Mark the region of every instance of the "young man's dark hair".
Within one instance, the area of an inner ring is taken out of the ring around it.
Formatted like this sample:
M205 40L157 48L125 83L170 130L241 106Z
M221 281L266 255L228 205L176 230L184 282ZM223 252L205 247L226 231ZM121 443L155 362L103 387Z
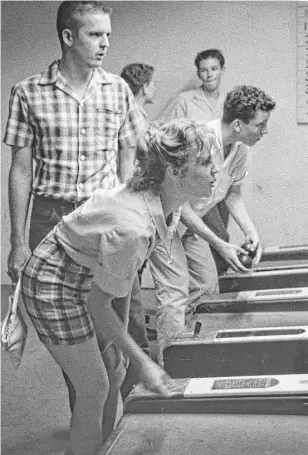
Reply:
M259 110L266 112L270 112L274 109L276 104L274 100L262 90L252 86L242 85L240 86L236 86L233 90L228 93L224 103L223 114L223 122L228 124L232 122L233 120L238 119L242 120L246 125L254 116L256 111Z
M145 85L150 83L153 77L154 67L146 64L140 63L132 63L125 66L122 71L120 75L128 84L130 88L134 95L137 95L143 87Z
M221 51L217 49L210 49L199 52L197 55L194 62L197 68L199 71L199 67L200 61L205 60L210 58L214 58L218 60L220 64L221 69L223 69L225 64L225 60L223 55Z

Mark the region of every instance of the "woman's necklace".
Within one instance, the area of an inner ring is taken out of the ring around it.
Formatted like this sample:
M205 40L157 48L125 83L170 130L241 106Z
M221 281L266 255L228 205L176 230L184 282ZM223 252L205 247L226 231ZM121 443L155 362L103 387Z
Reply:
M162 240L161 242L163 245L168 257L167 262L169 265L173 263L172 250L172 246L174 233L173 224L173 213L171 213L167 218L165 221L166 223L167 228L171 235L170 246L170 251L168 251L168 249L165 243ZM170 224L167 224L167 221L169 221L169 218L171 214L171 219Z
M167 262L169 265L172 264L174 259L173 260L172 253L172 249L173 235L170 242L170 250L169 252L164 242L162 241L161 240L162 245L163 245L168 257Z

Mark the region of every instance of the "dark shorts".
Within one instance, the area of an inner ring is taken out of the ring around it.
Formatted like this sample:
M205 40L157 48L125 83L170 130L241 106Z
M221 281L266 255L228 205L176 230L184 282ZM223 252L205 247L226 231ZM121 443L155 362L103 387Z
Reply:
M45 344L70 345L81 343L94 336L94 328L92 320L87 308L87 300L93 279L93 275L90 269L79 265L71 259L57 241L52 231L37 247L23 269L22 274L21 290L25 306L41 341Z

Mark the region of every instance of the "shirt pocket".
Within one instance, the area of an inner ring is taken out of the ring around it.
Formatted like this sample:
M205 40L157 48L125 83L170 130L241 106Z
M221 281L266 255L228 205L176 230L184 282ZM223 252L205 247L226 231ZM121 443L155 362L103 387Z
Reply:
M95 139L98 149L103 150L111 150L117 147L118 135L121 123L121 112L113 109L105 108L96 108L95 117L95 123L94 127L95 131Z

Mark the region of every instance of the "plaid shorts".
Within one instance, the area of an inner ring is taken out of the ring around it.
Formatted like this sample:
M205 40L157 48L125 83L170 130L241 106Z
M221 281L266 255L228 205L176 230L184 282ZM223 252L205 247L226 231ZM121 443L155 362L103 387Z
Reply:
M25 306L41 341L45 344L70 345L84 342L94 336L94 328L92 320L87 308L87 298L92 285L93 277L91 270L78 264L70 258L55 238L52 230L47 236L37 247L23 269L22 273L21 290Z

